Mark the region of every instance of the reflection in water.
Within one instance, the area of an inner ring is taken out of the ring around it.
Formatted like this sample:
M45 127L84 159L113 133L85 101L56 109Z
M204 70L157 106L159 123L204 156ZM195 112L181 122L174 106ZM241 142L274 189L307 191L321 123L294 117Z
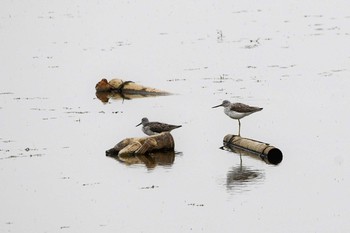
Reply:
M111 92L97 92L95 93L97 98L102 102L104 103L108 103L110 99L117 100L128 100L138 98L142 98L155 96L159 96L159 94L155 95L149 94L138 94L126 93L114 91L109 91Z
M244 191L249 190L248 186L254 184L258 183L260 181L264 178L264 173L260 170L254 169L250 167L244 166L242 164L242 157L240 153L240 165L236 167L232 167L232 169L228 171L227 175L226 184L227 190L234 191Z
M132 165L143 164L149 169L153 169L157 166L170 166L174 163L175 159L175 152L173 151L168 151L166 152L158 152L146 154L134 155L116 155L111 158L113 158L122 163L126 165Z

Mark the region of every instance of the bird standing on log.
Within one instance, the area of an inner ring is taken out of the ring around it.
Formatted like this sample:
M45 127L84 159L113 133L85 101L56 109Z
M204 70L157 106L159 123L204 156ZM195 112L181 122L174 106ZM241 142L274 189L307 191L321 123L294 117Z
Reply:
M136 127L142 124L142 130L145 134L150 136L164 132L169 132L173 130L174 129L181 127L181 125L172 125L164 123L156 122L151 122L147 119L149 118L142 118L141 123L139 123Z
M240 119L251 114L262 110L264 108L250 106L242 103L231 103L230 101L226 100L225 99L222 103L222 104L212 107L212 108L216 108L222 106L224 107L224 113L228 116L233 119L237 119L239 123L239 127L238 136L240 136L240 132L241 124Z

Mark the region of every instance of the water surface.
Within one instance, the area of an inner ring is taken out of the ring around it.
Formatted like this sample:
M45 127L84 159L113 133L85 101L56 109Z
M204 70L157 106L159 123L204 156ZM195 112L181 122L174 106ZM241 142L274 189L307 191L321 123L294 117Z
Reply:
M4 1L0 5L0 76L2 83L0 90L0 173L2 178L0 192L0 232L278 232L346 232L350 230L348 220L350 216L347 198L350 194L348 146L349 118L349 80L350 48L348 44L350 34L350 15L347 1L323 3L318 1L300 2L291 1L258 3L251 1L197 2L193 1L141 3L130 1L57 1L48 3L44 1ZM133 161L121 161L105 156L105 152L125 137L144 137L140 127L136 128L142 117L184 126L172 132L176 145L174 154L157 159L137 158ZM253 158L219 149L225 135L237 133L238 123L225 115L222 109L211 109L225 99L262 107L264 110L242 119L241 135L270 143L281 149L285 157L279 166L270 165ZM112 79L116 77L176 93L172 96L118 100L103 103L95 95L94 86L102 78Z

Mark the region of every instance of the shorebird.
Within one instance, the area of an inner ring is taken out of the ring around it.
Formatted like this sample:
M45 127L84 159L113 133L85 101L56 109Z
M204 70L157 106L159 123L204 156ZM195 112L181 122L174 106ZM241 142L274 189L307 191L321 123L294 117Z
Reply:
M164 132L169 132L173 130L174 129L181 127L181 125L172 125L164 123L156 122L151 122L147 119L149 118L142 118L141 123L139 123L136 127L142 124L142 131L147 135L153 135L158 134Z
M226 100L225 99L222 103L222 104L212 107L212 108L216 108L222 106L224 107L224 113L228 116L233 119L237 119L239 123L239 127L238 136L240 136L240 132L241 124L240 119L251 114L262 110L264 108L250 106L242 103L231 103L230 101Z

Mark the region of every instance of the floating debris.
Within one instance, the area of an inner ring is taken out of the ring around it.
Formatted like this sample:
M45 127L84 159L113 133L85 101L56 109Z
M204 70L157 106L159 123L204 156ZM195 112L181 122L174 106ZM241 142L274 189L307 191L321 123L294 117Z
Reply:
M110 98L115 99L125 99L140 98L154 96L161 96L170 95L171 93L154 88L147 87L137 84L132 81L124 81L120 79L111 79L108 83L107 79L103 79L97 83L95 87L96 93L96 97L105 103L109 101Z
M141 189L150 189L159 188L159 186L152 185L152 186L141 187Z

